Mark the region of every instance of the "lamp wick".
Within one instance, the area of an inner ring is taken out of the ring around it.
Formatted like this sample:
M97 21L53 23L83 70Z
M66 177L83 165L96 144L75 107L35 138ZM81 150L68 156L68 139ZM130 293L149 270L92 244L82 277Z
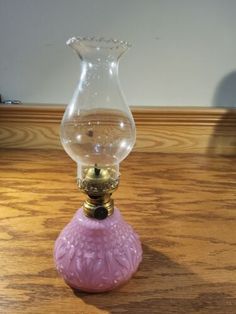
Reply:
M101 169L99 168L98 167L96 163L95 163L94 167L95 175L98 176L99 176L100 172Z

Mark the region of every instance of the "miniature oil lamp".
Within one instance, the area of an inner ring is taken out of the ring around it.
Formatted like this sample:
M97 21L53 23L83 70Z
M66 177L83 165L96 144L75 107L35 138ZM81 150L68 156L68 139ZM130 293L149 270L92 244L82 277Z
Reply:
M112 39L72 37L67 43L79 55L81 63L81 74L79 82L71 101L67 107L61 123L61 142L66 152L77 164L77 179L78 187L86 196L83 206L78 210L73 218L62 231L56 241L54 251L55 263L58 271L68 285L75 289L90 292L101 292L113 289L128 281L136 271L142 259L142 251L141 244L137 235L130 226L124 221L118 208L114 206L114 202L110 195L118 188L119 180L119 164L131 151L135 142L135 124L130 110L124 99L120 86L118 76L119 58L128 50L129 46L127 42Z

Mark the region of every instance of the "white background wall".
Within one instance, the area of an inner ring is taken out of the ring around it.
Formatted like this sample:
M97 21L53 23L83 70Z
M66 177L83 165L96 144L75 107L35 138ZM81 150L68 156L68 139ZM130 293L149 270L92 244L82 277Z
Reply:
M128 40L133 44L133 48L125 55L120 65L120 79L127 98L131 105L146 106L235 106L236 99L236 0L83 0L0 0L0 92L4 98L18 99L24 102L51 103L67 103L71 96L78 78L79 70L79 61L73 52L65 46L66 40L73 35L92 35L118 38Z

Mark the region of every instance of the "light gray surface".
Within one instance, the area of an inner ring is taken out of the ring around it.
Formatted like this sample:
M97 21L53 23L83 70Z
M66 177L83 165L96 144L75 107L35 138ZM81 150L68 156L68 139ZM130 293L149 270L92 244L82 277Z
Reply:
M70 49L65 47L65 42L71 35L92 35L118 38L128 40L133 44L133 48L122 58L120 69L120 77L123 88L129 103L138 106L162 105L173 106L183 105L204 106L235 106L234 98L236 87L236 82L234 73L236 65L236 0L230 0L118 0L0 0L0 92L4 98L19 99L25 102L67 103L72 95L79 73L79 61Z

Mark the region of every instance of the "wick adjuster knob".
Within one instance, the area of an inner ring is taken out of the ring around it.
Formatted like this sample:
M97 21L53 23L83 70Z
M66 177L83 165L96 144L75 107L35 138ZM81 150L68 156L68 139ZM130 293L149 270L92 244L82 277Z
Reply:
M103 206L97 206L94 211L94 218L95 218L99 220L101 220L105 219L108 215L108 210Z

